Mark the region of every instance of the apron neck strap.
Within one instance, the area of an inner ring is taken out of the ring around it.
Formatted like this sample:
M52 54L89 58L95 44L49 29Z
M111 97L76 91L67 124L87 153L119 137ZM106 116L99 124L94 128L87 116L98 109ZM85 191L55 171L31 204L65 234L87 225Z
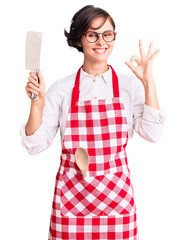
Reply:
M81 68L84 66L82 65L79 69L76 76L74 87L72 91L71 106L75 106L76 102L80 101L79 100L80 86L80 76ZM120 97L119 96L119 87L118 78L114 70L111 65L107 65L111 68L112 72L112 78L113 94L114 98Z
M114 98L120 97L119 96L119 87L118 78L115 71L114 70L111 65L107 65L111 68L112 72L112 79L113 93Z

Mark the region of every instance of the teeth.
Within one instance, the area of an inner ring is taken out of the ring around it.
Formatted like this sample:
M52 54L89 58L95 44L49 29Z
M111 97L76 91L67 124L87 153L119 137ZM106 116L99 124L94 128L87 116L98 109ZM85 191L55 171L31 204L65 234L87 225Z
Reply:
M107 50L105 49L94 49L94 51L99 53L103 53Z

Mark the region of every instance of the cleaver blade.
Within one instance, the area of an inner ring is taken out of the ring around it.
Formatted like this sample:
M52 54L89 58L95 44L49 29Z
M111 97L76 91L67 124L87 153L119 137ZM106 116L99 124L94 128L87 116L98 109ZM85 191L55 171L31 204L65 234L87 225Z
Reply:
M40 54L41 50L42 34L41 32L33 32L29 31L28 30L26 39L25 64L25 68L27 69L35 72L37 77L36 81L38 82L38 72L40 68ZM33 99L37 97L37 95L36 95L32 93L32 94L31 98Z

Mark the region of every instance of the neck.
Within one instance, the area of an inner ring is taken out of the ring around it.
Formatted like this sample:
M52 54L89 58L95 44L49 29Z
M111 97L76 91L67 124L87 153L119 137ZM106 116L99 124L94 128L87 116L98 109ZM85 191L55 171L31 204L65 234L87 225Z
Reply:
M96 75L101 74L107 71L109 67L108 66L106 62L102 63L97 63L91 64L93 63L89 63L86 61L84 61L83 66L83 71L88 72L86 73L90 74L94 76L98 76Z

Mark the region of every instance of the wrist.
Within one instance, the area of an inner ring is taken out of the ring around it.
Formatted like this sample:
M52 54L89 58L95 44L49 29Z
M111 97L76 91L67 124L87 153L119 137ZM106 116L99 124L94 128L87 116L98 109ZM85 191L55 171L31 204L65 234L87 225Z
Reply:
M152 89L156 87L155 82L153 78L146 80L144 80L142 81L143 85L145 89L145 90Z
M45 101L45 100L40 101L34 100L32 100L31 103L31 109L36 109L37 111L41 111L42 112L44 107Z
M145 104L153 108L158 110L160 109L157 97L155 82L153 81L147 81L144 83L145 97Z

